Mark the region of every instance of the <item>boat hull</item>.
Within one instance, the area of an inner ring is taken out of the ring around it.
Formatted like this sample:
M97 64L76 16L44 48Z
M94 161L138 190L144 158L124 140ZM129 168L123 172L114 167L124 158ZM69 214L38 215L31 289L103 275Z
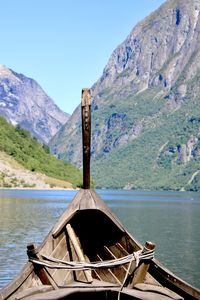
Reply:
M120 294L120 299L200 299L200 291L176 276L171 272L160 264L156 259L149 259L146 261L140 261L138 266L136 260L132 260L116 266L114 262L144 250L142 245L127 231L118 219L99 197L95 191L89 189L79 191L51 231L41 246L38 248L33 245L29 245L28 250L29 261L19 275L7 286L0 291L0 300L11 299L87 299L117 299ZM86 266L91 263L93 264L91 268L80 268L80 263ZM113 264L107 268L104 264L110 260ZM73 263L76 262L74 269L67 263ZM100 262L104 267L98 267Z

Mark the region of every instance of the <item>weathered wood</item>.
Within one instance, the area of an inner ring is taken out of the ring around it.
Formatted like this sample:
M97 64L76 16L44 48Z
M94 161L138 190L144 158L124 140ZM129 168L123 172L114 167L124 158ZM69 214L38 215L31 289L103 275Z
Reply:
M127 269L127 265L122 265L122 266L115 268L111 268L112 273L118 278L121 283L122 283L125 275L126 275ZM113 246L112 248L113 248L111 252L111 249L106 246L104 246L104 250L108 253L107 254L108 259L116 259L123 256L120 255L116 256L117 252L116 254L117 247Z
M139 283L134 286L134 287L139 290L144 291L159 293L167 296L171 298L172 299L177 300L184 299L181 296L175 293L167 288L160 286L158 286L150 284Z
M25 300L49 300L75 299L79 300L88 299L103 300L116 299L119 295L119 287L113 286L99 285L95 285L92 290L89 286L82 286L78 287L76 286L71 286L67 288L63 288L58 291L51 291L44 294L33 295L24 299ZM132 290L124 288L120 294L120 299L135 299L142 300L146 299L151 300L172 300L172 298L162 294L154 292L143 291L139 290ZM179 298L179 300L183 300L183 298Z
M100 269L96 270L98 274L101 278L103 281L108 282L115 284L121 285L121 282L115 275L111 270L110 268L108 269ZM98 261L104 261L100 255L98 253L97 256Z
M54 281L48 273L44 266L34 265L34 268L35 272L39 278L41 280L42 284L47 285L51 285L54 289L58 289L58 288ZM27 246L27 254L29 258L34 258L39 259L41 258L35 245L34 244L30 244L28 245Z
M55 225L52 231L53 238L57 238L71 218L77 212L81 210L90 209L94 209L102 211L105 214L110 218L113 223L123 231L125 230L123 226L119 220L101 199L95 190L89 189L84 189L86 190L81 189L75 196L73 200L69 205L67 209L60 218L58 222ZM139 244L138 240L135 244L136 244L135 249L137 250L141 249L142 245L137 245ZM133 240L129 239L128 238L128 243L131 244ZM134 251L130 251L129 253L133 252ZM126 243L125 240L124 243Z
M82 106L82 133L83 153L83 189L89 189L90 187L90 151L91 131L91 96L90 89L86 88L82 90L82 103L81 108Z
M34 294L41 293L41 292L45 293L52 290L52 286L50 285L46 285L44 286L36 286L29 288L24 291L19 293L15 296L15 300L20 300L28 296L33 296Z
M69 252L67 248L66 237L66 235L62 235L62 237L50 256L50 257L59 259L65 261L69 261L70 259ZM49 272L54 279L56 283L56 284L61 286L65 284L67 279L69 282L71 278L71 281L73 277L72 276L71 271L63 269L64 270L56 269L48 269ZM59 265L61 265L60 263Z
M80 246L75 233L73 229L70 224L67 224L66 229L70 239L72 243L78 258L80 262L86 262L86 260ZM92 282L93 280L90 270L85 270L83 271L88 282Z
M129 287L133 287L135 284L142 283L144 282L147 272L149 268L149 261L143 261L145 262L141 262L138 267L134 273L134 275L133 280L131 284L129 284ZM154 250L155 248L155 244L151 242L147 241L143 249L142 253L144 253L150 250Z

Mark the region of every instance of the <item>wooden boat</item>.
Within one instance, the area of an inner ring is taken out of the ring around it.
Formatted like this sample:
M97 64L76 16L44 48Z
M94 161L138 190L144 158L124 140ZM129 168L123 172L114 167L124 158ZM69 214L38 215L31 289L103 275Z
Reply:
M51 231L41 246L37 248L34 244L27 246L28 261L24 268L11 283L0 291L0 299L31 300L68 299L93 299L97 300L112 299L144 299L148 300L187 299L200 299L200 291L176 276L160 264L154 257L155 244L147 241L144 247L133 237L127 231L118 219L100 198L94 190L90 189L89 177L90 119L90 111L87 104L91 94L85 89L82 96L86 98L83 108L83 119L87 124L83 128L83 155L85 163L84 168L84 176L88 176L84 181L84 188L79 191Z

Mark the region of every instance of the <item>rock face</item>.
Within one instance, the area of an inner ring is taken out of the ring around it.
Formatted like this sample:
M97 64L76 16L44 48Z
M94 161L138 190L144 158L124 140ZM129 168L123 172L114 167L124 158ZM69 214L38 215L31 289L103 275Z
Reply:
M93 176L99 186L110 187L155 188L182 188L183 184L187 189L188 180L197 166L199 141L199 123L200 65L200 0L168 0L157 10L140 22L131 32L122 44L117 47L112 54L105 68L101 77L92 87L92 94L93 98L92 109L93 124L92 129L92 150ZM54 138L51 142L52 151L58 155L81 166L81 139L80 110L78 107L66 125ZM67 136L71 143L66 143ZM178 149L173 154L171 149ZM195 152L191 149L195 147Z
M179 92L184 95L186 92L186 86L183 84L189 79L196 74L200 64L199 57L199 38L200 20L199 16L200 6L200 1L191 0L187 1L183 0L169 0L157 10L137 25L132 31L127 38L112 54L107 65L104 70L103 75L95 86L95 90L104 89L114 85L118 87L131 82L131 92L135 92L142 91L153 86L158 86L169 90L177 80L182 72L187 68L187 75L184 81L182 81L179 87Z
M33 135L42 142L47 144L52 137L61 127L69 119L69 115L61 111L55 104L51 98L47 96L40 86L32 79L11 70L0 64L0 115L4 116L6 119L14 125L18 124L22 127L31 131Z

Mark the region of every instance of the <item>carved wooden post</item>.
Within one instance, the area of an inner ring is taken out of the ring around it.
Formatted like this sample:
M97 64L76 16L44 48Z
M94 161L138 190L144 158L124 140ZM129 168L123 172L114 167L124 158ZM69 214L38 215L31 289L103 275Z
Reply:
M90 187L90 151L91 131L91 96L90 89L86 88L82 90L82 131L83 151L83 189L89 189Z

